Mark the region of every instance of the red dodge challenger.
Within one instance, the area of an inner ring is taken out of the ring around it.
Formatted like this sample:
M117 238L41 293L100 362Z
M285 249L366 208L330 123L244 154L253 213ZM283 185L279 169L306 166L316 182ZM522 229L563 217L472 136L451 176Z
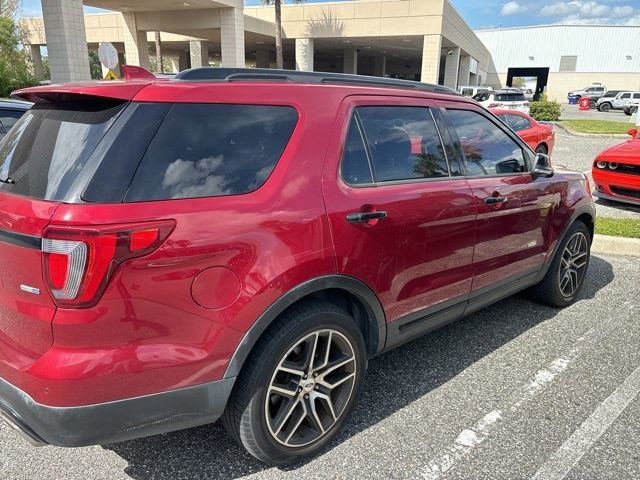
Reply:
M518 111L511 110L491 109L491 112L507 125L524 141L537 153L542 153L547 155L551 155L555 140L555 135L552 123L538 122L528 115Z
M640 205L640 139L638 129L634 128L628 131L632 138L622 143L605 150L596 157L592 169L592 174L595 185L595 195L604 199Z

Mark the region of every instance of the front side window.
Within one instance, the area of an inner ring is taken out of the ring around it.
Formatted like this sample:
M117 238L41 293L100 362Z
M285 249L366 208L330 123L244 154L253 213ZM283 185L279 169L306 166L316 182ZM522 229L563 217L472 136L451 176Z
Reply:
M262 186L275 167L292 134L298 118L296 110L292 107L276 106L214 104L175 104L168 113L149 146L132 181L124 202L220 196L249 193Z
M482 93L478 93L472 97L475 100L479 102L483 102L489 99L490 98L490 94L485 92L480 92Z
M531 128L531 124L530 121L523 117L518 115L508 115L508 124L513 130L517 132Z
M630 93L626 93L622 94L620 98L623 99L628 99L632 96L631 95Z
M371 156L374 174L376 182L382 182L415 179L448 177L449 173L445 152L433 118L428 108L420 107L369 106L356 108L356 113L361 123Z
M448 116L459 140L466 164L468 174L473 176L510 174L527 172L527 165L523 150L509 135L486 117L477 112L469 110L448 110Z

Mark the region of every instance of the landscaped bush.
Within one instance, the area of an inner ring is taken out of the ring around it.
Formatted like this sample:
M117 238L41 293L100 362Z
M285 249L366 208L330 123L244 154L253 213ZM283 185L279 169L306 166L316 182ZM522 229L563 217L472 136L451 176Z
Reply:
M561 114L561 107L559 103L555 101L548 101L544 99L542 100L530 103L530 114L535 120L542 121L559 121Z

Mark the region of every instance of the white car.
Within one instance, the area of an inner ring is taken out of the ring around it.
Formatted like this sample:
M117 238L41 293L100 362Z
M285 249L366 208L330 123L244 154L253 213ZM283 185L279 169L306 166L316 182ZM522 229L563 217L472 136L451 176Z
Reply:
M473 99L477 101L486 108L492 109L515 110L530 115L530 109L529 102L521 91L507 90L499 90L492 92L481 92L473 96Z

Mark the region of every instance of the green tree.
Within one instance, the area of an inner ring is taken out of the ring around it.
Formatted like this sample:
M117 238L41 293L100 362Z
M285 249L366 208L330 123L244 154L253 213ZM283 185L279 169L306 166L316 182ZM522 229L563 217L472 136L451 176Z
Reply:
M99 58L98 52L94 50L89 50L88 54L89 56L90 73L93 80L97 80L102 79L102 67Z
M38 84L32 72L28 54L21 44L20 37L16 24L13 18L8 16L0 16L0 97L8 97L13 90Z
M282 37L282 28L281 9L283 0L262 0L263 5L269 5L273 4L275 9L276 40L276 64L278 69L283 69L283 60ZM299 3L305 0L292 0L296 3Z

